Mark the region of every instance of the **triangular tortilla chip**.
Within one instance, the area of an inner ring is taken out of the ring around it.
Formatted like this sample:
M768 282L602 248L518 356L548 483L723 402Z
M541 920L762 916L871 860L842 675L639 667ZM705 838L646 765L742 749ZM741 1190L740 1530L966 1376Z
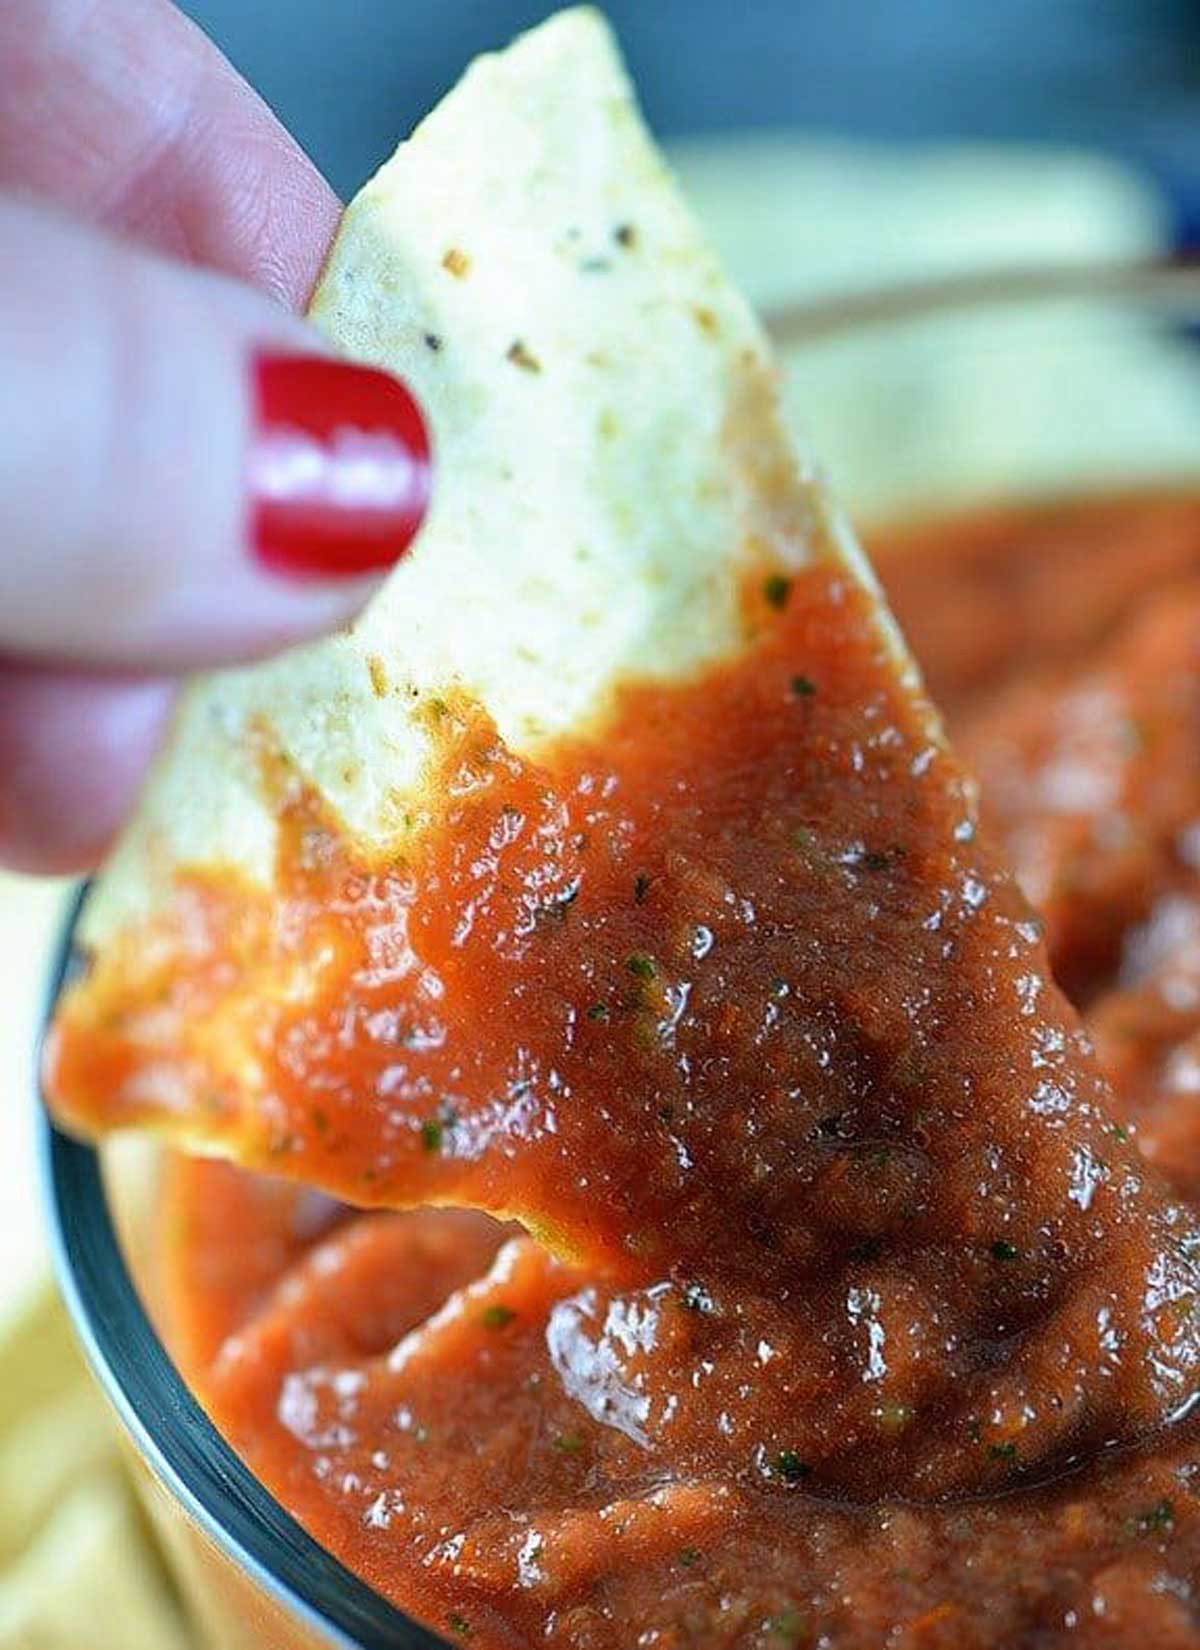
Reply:
M91 979L69 995L59 1026L94 1038L85 1069L52 1047L51 1086L59 1114L81 1130L145 1121L198 1148L239 1149L195 1103L214 1083L252 1095L259 1074L235 1005L266 1004L306 988L266 955L245 925L259 895L277 896L281 802L302 788L368 865L404 862L445 815L439 756L448 709L482 706L509 751L532 761L557 742L602 726L616 691L631 675L674 680L740 649L746 638L745 581L832 554L874 597L875 579L807 456L796 455L777 418L771 357L757 320L723 276L645 130L605 23L587 8L565 11L500 54L480 59L349 207L312 306L312 319L347 353L392 369L412 385L434 426L438 480L432 514L414 551L350 632L263 666L206 679L193 686L137 816L87 903L80 934L95 959ZM167 974L200 969L178 953L195 914L179 894L179 873L218 877L244 915L232 919L240 972L232 993L218 986L186 1015L128 1019L136 1003L147 1006ZM900 672L916 678L885 608L874 617Z
M139 815L88 906L84 936L102 946L169 889L173 868L218 863L270 886L277 823L259 771L265 741L315 790L368 854L405 849L431 750L429 701L459 690L485 706L508 745L526 756L602 714L619 679L631 672L677 677L741 642L738 567L805 558L832 537L857 577L875 587L855 543L776 420L772 363L762 329L723 275L644 127L608 30L595 11L565 11L500 54L481 58L349 206L310 315L344 352L394 371L411 385L433 423L438 477L432 514L413 553L349 633L268 665L206 681L194 689Z

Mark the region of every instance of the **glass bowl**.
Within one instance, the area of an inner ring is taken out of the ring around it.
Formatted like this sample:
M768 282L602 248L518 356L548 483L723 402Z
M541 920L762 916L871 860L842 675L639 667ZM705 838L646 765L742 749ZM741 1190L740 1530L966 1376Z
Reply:
M1098 270L1049 269L961 278L803 306L767 318L786 361L785 407L822 456L837 488L863 527L950 509L1155 484L1200 484L1200 272L1181 269L1111 267ZM93 1151L45 1122L45 1184L59 1279L91 1366L124 1426L148 1509L182 1593L207 1642L224 1650L433 1650L447 1642L394 1608L321 1548L254 1478L210 1423L174 1368L153 1326L154 1231L147 1223L146 1174L137 1152ZM53 972L48 1013L72 968L75 905Z
M43 1168L56 1273L88 1362L124 1428L139 1489L170 1566L206 1646L223 1650L436 1650L446 1642L397 1610L322 1549L259 1483L218 1433L181 1378L159 1339L143 1296L148 1292L153 1244L140 1219L148 1207L142 1168L133 1157L97 1151L68 1137L46 1120L43 1131ZM47 1014L76 965L72 934L86 889L74 903L52 971Z

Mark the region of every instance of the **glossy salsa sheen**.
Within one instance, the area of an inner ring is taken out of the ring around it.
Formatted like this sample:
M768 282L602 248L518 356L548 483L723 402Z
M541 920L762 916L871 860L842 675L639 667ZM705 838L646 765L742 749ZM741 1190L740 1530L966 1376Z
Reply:
M361 867L307 797L288 799L282 853L290 966L306 968L307 991L260 1004L272 1106L253 1115L214 1092L215 1119L248 1159L343 1199L210 1163L173 1160L165 1180L165 1328L182 1366L229 1439L302 1522L368 1581L450 1637L485 1646L988 1646L1062 1643L1200 1645L1200 1555L1197 1331L1200 1033L1200 501L1162 495L977 516L887 535L872 547L896 611L984 794L981 832L971 782L889 678L865 597L834 568L771 577L747 598L755 635L741 656L680 685L629 684L596 742L567 745L536 768L515 758L473 706L439 702L447 828L404 865ZM189 920L210 972L148 983L141 1008L168 1049L175 1025L218 1000L231 964L229 891L197 880ZM86 1065L137 1121L126 1023L65 1030L59 1071ZM350 1203L468 1206L358 1215ZM1008 853L1037 917L990 844Z

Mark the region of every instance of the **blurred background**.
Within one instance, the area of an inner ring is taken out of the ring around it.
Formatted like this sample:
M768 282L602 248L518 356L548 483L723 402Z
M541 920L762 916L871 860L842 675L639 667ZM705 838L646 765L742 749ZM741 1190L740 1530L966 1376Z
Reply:
M1200 4L1193 0L838 0L614 0L604 8L618 29L652 124L664 136L794 129L888 140L1019 140L1092 145L1136 162L1159 180L1170 198L1180 239L1200 236ZM253 0L186 0L185 8L210 31L296 133L344 196L354 191L410 124L450 86L466 60L557 9L523 0Z
M1200 0L722 0L612 0L605 8L615 25L651 124L666 141L694 205L737 280L764 312L908 280L1047 262L1091 264L1200 250ZM1066 474L1136 474L1144 448L1146 467L1194 471L1200 425L1200 358L1182 334L1093 305L1078 313L968 314L786 351L786 399L861 521L920 508L935 488L939 500L1046 488ZM0 1159L0 1650L181 1650L194 1644L142 1529L102 1408L89 1390L50 1285L35 1163L33 1051L45 969L68 889L0 874L0 1073L14 1130ZM183 0L348 198L475 56L557 8L514 0Z

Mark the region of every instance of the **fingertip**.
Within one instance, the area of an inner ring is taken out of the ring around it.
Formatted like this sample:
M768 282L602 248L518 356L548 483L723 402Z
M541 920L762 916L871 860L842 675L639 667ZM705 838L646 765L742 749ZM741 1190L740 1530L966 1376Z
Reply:
M0 654L33 663L175 675L256 660L284 646L310 641L351 621L387 571L408 551L425 515L430 493L430 438L421 411L405 385L388 373L332 356L315 332L236 283L148 258L49 215L0 203L0 228L10 225L21 253L0 272L0 351L18 394L0 409L0 536L17 551L0 559ZM63 357L71 361L70 394L61 394Z
M262 101L197 25L168 0L130 0L100 6L85 0L5 0L0 6L0 180L168 253L246 279L292 309L303 306L312 289L338 222L339 204L328 184Z
M99 863L132 808L145 773L165 735L175 701L175 683L162 678L105 676L0 666L0 862L18 871L40 874L62 874L90 870Z

